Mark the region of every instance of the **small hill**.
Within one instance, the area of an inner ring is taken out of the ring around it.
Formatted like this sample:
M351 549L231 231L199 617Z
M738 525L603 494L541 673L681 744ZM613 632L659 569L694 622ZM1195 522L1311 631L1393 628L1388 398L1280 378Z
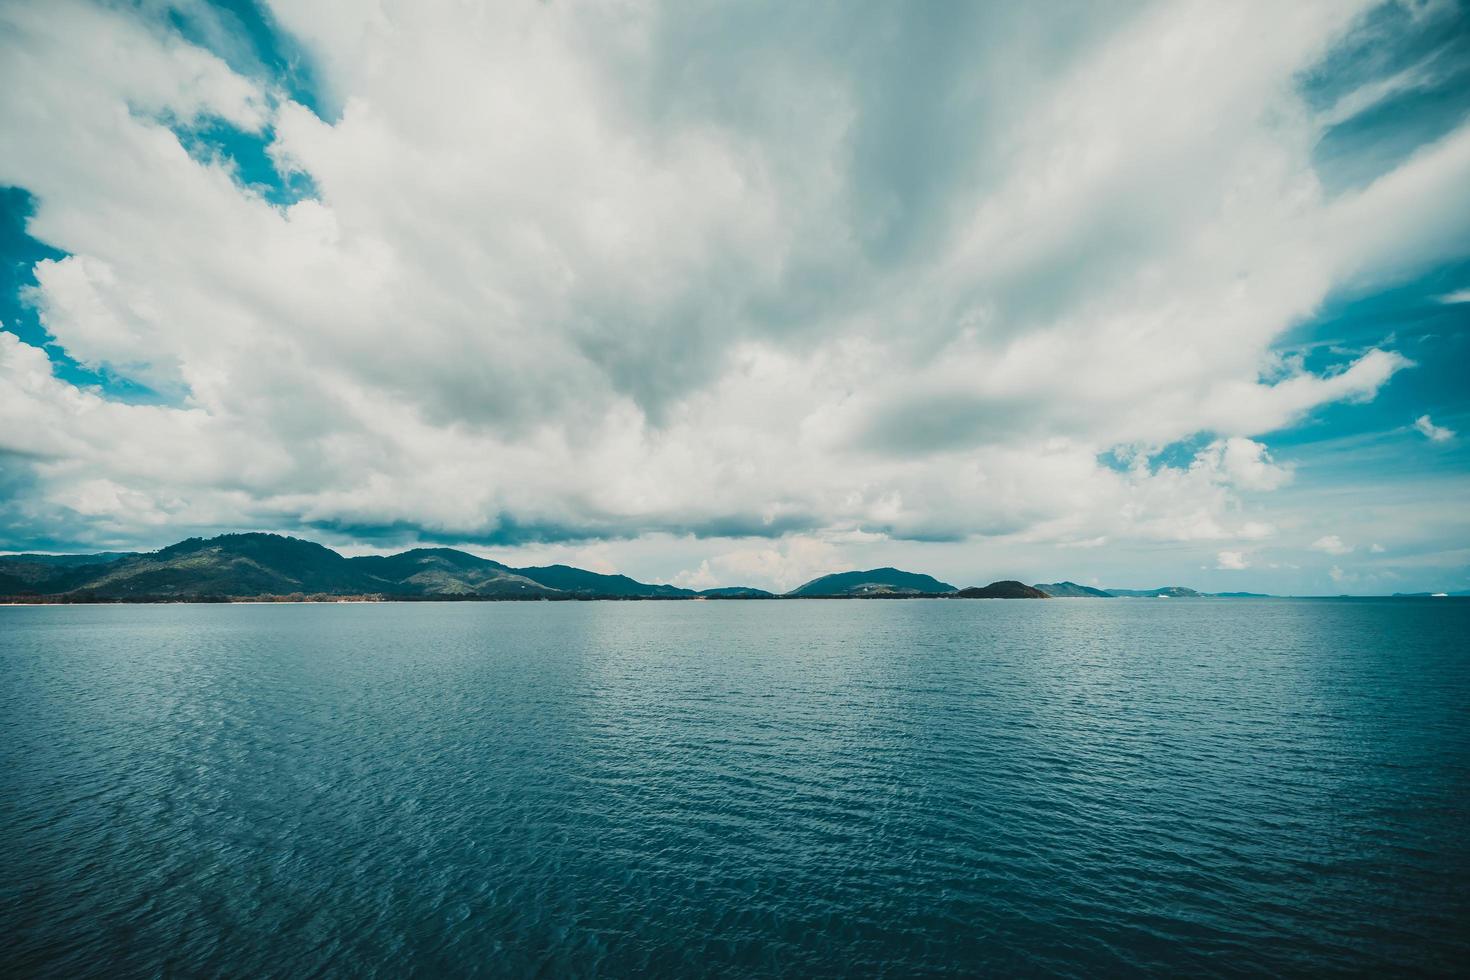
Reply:
M129 553L101 553L92 555L61 555L21 554L0 556L0 595L50 594L70 589L77 583L97 574L99 566L135 556Z
M248 533L224 535L211 539L192 538L150 554L136 555L100 566L83 580L69 583L71 587L60 591L112 598L287 595L295 593L328 593L351 594L380 591L383 583L372 579L335 551L309 541L274 534Z
M757 588L738 587L722 587L703 590L697 593L701 596L716 598L774 598L774 594Z
M534 582L572 595L618 597L688 597L696 595L695 591L668 585L652 585L639 582L626 576L597 573L565 565L553 565L516 569L517 574Z
M929 595L955 592L955 587L924 574L908 572L890 567L863 571L852 571L829 574L810 581L786 594L793 597L861 597L872 596Z
M1026 599L1033 598L1042 599L1051 598L1046 592L1013 580L996 581L984 587L970 587L954 593L953 598L973 598Z
M1078 584L1068 581L1058 583L1044 584L1038 584L1033 587L1043 592L1049 597L1058 598L1109 598L1114 596L1103 590Z
M502 563L449 548L420 548L388 556L364 556L348 560L376 579L385 583L385 591L397 594L435 596L549 597L558 594L557 590L525 578Z

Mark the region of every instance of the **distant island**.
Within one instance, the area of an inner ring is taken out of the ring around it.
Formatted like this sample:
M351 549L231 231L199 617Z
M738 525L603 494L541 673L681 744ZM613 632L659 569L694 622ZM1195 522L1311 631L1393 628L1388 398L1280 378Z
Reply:
M1015 580L1005 580L992 583L983 587L969 587L956 592L955 597L962 598L1053 598L1050 594L1036 587L1026 585Z
M828 598L832 597L929 596L957 592L956 587L927 575L903 571L895 568L887 567L865 571L853 571L829 574L811 581L786 594L792 597Z
M1080 585L1069 581L1065 582L1046 584L1038 584L1033 587L1044 592L1049 596L1057 598L1109 598L1113 595L1106 590Z
M561 565L515 567L450 548L418 548L393 555L348 558L320 544L279 534L245 533L186 540L152 553L109 553L64 556L31 554L0 556L0 599L26 603L362 600L388 601L646 599L901 598L960 594L955 586L925 575L887 568L824 575L782 596L754 587L733 586L698 591Z
M417 548L394 555L346 557L320 544L279 534L242 532L207 539L192 538L151 553L108 552L86 555L25 554L0 556L0 601L11 603L360 600L365 601L644 600L679 599L741 600L951 598L1132 598L1263 597L1254 593L1205 594L1178 585L1145 590L1095 588L1068 581L1031 585L1009 579L963 589L928 575L889 567L826 574L783 594L742 586L694 590L559 565L518 568L451 548Z
M1393 598L1435 598L1458 597L1470 597L1470 590L1458 590L1460 591L1440 592L1393 593Z

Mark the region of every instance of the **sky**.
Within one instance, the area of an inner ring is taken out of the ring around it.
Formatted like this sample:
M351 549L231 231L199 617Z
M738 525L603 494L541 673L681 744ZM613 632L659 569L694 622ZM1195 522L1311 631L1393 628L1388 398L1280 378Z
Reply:
M1470 589L1470 4L1437 0L986 4L622 2L0 0L0 551L151 550L185 537L237 530L283 531L359 555L443 543L519 565L557 561L692 587L744 584L783 590L831 570L896 564L964 586L998 579L1306 595Z

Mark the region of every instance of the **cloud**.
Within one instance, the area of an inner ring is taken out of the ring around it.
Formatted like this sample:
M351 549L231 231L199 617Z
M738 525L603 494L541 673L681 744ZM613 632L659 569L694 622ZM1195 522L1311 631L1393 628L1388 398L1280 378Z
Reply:
M1351 89L1317 117L1317 122L1324 130L1348 121L1370 110L1405 94L1434 88L1443 79L1438 63L1439 51L1410 67Z
M1461 201L1459 189L1470 166L1470 126L1463 125L1433 143L1420 148L1401 165L1383 175L1362 190L1335 200L1327 210L1321 232L1328 237L1322 242L1342 276L1352 278L1362 288L1392 282L1431 261L1462 257L1470 253L1464 237L1470 206Z
M710 569L708 560L703 560L697 569L681 571L671 579L671 584L683 588L693 589L697 591L719 587L722 581Z
M1414 428L1433 442L1445 442L1453 439L1456 433L1450 429L1433 423L1430 416L1426 414L1417 418L1414 423Z
M797 537L763 546L741 547L720 553L701 563L698 569L675 577L675 583L690 588L704 588L757 582L769 584L779 591L788 591L818 576L843 569L846 565L839 545L827 540Z
M1206 466L1214 469L1221 477L1240 489L1266 491L1274 490L1290 481L1293 476L1290 468L1275 464L1264 445L1245 438L1233 437L1213 444L1196 457L1195 466Z
M1338 535L1326 535L1319 538L1311 545L1312 549L1332 555L1338 556L1351 553L1354 547L1344 544Z
M1222 551L1218 553L1216 568L1222 570L1244 570L1251 565L1242 552L1236 551Z
M682 4L504 5L472 13L458 3L279 5L274 17L311 58L327 117L293 100L283 81L190 44L152 11L64 1L0 9L0 180L36 194L29 233L68 254L38 263L29 297L57 346L77 361L150 386L166 404L135 406L57 379L47 350L0 334L0 447L27 470L25 510L79 540L160 540L170 531L233 526L374 530L496 544L669 535L751 539L687 567L688 581L802 581L842 560L845 533L929 543L1008 537L1034 544L1261 540L1275 525L1248 502L1289 486L1295 469L1267 449L1267 436L1327 405L1368 401L1412 362L1383 345L1330 368L1280 370L1272 346L1339 287L1459 253L1470 219L1454 202L1470 165L1459 129L1351 197L1324 194L1311 159L1320 126L1295 85L1362 22L1363 4L1213 5L1077 11L1063 32L1023 5L914 13L885 6L696 11ZM282 205L243 184L227 158L190 155L189 132L210 124L253 136L272 165L308 178L314 195ZM1123 470L1099 461L1121 447L1133 462ZM1204 446L1171 466L1166 447Z
M1440 303L1448 305L1470 303L1470 289L1464 289L1445 294L1438 297Z

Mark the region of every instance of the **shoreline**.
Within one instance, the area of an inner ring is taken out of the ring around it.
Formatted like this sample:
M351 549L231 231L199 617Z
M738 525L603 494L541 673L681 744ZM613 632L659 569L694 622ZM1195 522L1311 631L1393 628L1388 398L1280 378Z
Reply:
M848 596L599 596L526 597L439 596L429 597L288 597L254 598L241 597L119 598L75 599L55 597L0 597L0 607L98 606L193 605L334 605L536 603L634 602L694 602L845 601L956 599L967 601L1013 601L1012 597L967 597L941 593L936 594ZM1221 601L1282 600L1349 600L1390 599L1402 601L1467 600L1470 596L1381 595L1295 595L1238 597L1202 595L1175 599ZM1111 598L1143 601L1152 597L1122 597Z

